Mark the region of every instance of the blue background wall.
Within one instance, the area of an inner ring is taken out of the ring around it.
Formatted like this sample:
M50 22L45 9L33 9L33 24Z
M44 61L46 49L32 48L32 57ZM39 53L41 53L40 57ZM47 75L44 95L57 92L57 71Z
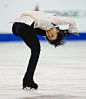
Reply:
M7 41L21 41L23 40L19 37L14 36L16 35L10 34L0 34L0 42ZM81 36L77 36L73 34L68 37L65 38L65 40L86 40L86 33L80 33L79 35ZM39 40L44 40L42 41L47 40L42 36L40 36L38 35Z

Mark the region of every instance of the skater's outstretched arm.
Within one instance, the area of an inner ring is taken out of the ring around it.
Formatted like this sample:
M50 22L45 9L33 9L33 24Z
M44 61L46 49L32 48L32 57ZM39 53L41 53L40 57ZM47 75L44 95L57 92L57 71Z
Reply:
M69 33L73 33L77 35L78 35L79 31L78 30L75 22L72 18L68 18L55 16L51 16L51 19L52 23L59 25L67 25L68 23L69 26L68 31Z

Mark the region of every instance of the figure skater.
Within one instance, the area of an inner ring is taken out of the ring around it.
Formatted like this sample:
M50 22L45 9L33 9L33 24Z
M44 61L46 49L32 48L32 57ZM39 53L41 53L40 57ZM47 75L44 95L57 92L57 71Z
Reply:
M37 85L34 81L34 74L36 67L39 57L40 53L40 43L37 36L38 35L44 36L48 41L48 42L56 47L64 44L63 39L65 39L65 37L72 35L70 34L80 35L77 33L79 33L77 29L76 24L74 20L70 18L60 17L54 15L50 13L48 13L37 11L29 11L25 13L24 13L18 18L10 22L11 23L13 23L12 30L12 31L15 36L21 37L26 44L31 50L31 54L28 65L26 72L23 79L23 89L27 87L30 87L30 89L32 88L37 89L38 87L38 83ZM69 27L70 28L63 30L62 30L56 25L67 25L68 23Z

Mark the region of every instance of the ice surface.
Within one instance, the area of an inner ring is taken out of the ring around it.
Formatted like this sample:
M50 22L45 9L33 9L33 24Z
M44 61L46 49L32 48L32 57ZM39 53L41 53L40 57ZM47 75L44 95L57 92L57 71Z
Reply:
M35 78L35 82L37 82L39 86L38 90L23 90L22 87L22 79L26 70L28 62L30 55L30 49L22 42L5 42L0 43L0 99L86 99L86 41L73 41L69 42L68 42L63 46L56 48L55 48L47 43L48 42L41 42L41 52L40 57L36 70L34 80Z

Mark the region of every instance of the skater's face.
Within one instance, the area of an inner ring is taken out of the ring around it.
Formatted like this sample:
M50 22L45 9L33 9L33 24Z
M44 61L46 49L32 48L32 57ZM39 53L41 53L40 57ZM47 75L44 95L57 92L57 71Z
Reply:
M49 29L51 30L46 30L46 35L50 41L52 41L56 39L58 35L59 30L54 27L55 28Z

